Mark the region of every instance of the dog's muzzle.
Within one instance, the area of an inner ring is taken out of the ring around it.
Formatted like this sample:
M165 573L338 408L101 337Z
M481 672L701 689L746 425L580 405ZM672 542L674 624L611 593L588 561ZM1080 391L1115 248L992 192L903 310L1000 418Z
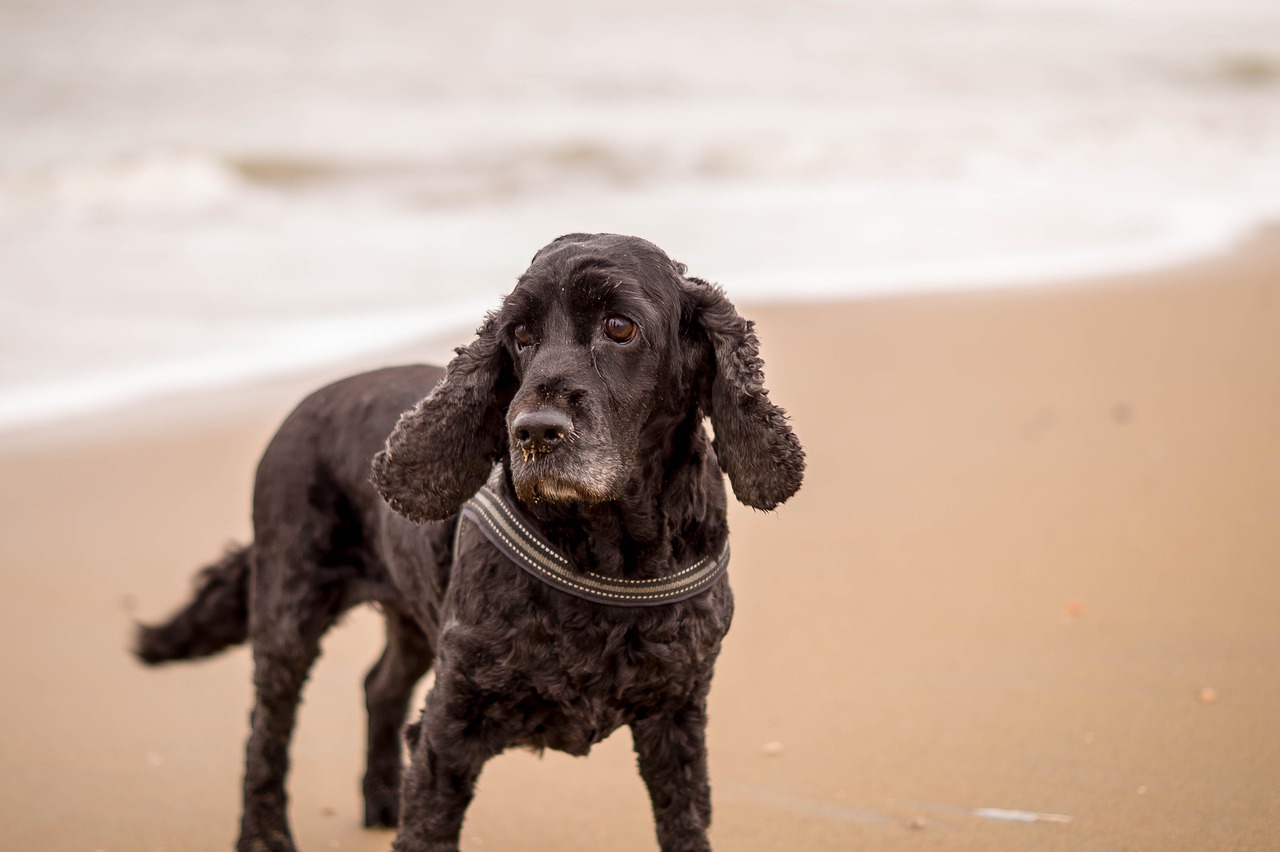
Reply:
M528 502L550 501L560 503L597 502L603 498L600 485L601 473L592 463L594 454L588 451L583 457L583 444L570 449L579 436L570 415L554 407L545 406L517 413L512 419L509 426L513 480L520 498Z

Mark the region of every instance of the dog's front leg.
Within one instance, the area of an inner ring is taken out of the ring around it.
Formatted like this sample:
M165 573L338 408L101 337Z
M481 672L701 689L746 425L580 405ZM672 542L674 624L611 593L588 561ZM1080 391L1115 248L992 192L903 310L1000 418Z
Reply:
M484 763L497 752L467 734L466 700L442 669L427 699L427 706L419 723L408 728L410 762L402 780L399 830L393 848L394 852L457 852L464 814L473 797L475 784Z
M655 818L657 835L662 852L710 852L707 832L712 818L705 741L706 697L703 693L693 697L683 708L637 719L631 725L640 771L648 789Z

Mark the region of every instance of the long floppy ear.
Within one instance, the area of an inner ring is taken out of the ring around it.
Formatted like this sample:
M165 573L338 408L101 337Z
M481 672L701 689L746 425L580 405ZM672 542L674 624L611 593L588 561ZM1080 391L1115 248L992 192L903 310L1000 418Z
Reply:
M372 481L393 510L417 523L451 517L478 489L505 447L505 411L514 392L514 378L508 357L497 334L495 316L490 315L477 333L479 337L468 346L458 348L442 380L429 395L410 410L402 414L383 451L374 456Z
M698 278L684 278L684 288L693 305L692 322L700 327L711 347L714 372L701 401L715 431L714 447L722 470L727 474L738 501L758 509L771 510L792 496L802 484L805 462L804 451L788 423L785 411L770 401L764 382L763 367L753 323L742 318L720 289Z

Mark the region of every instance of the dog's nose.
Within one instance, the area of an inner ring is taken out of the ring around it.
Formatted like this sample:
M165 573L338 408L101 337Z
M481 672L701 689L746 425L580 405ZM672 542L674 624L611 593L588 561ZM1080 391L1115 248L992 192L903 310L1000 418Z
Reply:
M551 453L572 434L572 423L568 416L553 408L541 408L520 413L513 419L511 431L512 439L525 456Z

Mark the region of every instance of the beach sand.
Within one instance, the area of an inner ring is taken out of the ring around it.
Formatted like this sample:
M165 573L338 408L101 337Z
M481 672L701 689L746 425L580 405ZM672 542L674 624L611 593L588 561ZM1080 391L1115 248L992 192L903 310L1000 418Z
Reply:
M1225 257L1156 273L1033 289L755 308L774 398L790 411L811 463L802 493L771 515L736 507L732 515L737 613L712 688L710 742L717 850L1280 849L1280 232L1267 232ZM250 662L245 648L202 663L146 670L127 655L132 620L162 617L185 598L193 572L248 532L250 482L258 454L283 415L321 377L161 404L0 441L0 617L5 695L0 705L0 849L22 850L213 850L230 848L237 830L242 752L250 703ZM467 850L654 850L650 809L623 731L583 759L511 752L488 765L463 831ZM386 850L393 836L360 828L364 673L380 651L380 619L361 610L330 634L309 685L293 750L291 820L303 849ZM982 807L1065 815L1068 821L1013 822L974 815Z

